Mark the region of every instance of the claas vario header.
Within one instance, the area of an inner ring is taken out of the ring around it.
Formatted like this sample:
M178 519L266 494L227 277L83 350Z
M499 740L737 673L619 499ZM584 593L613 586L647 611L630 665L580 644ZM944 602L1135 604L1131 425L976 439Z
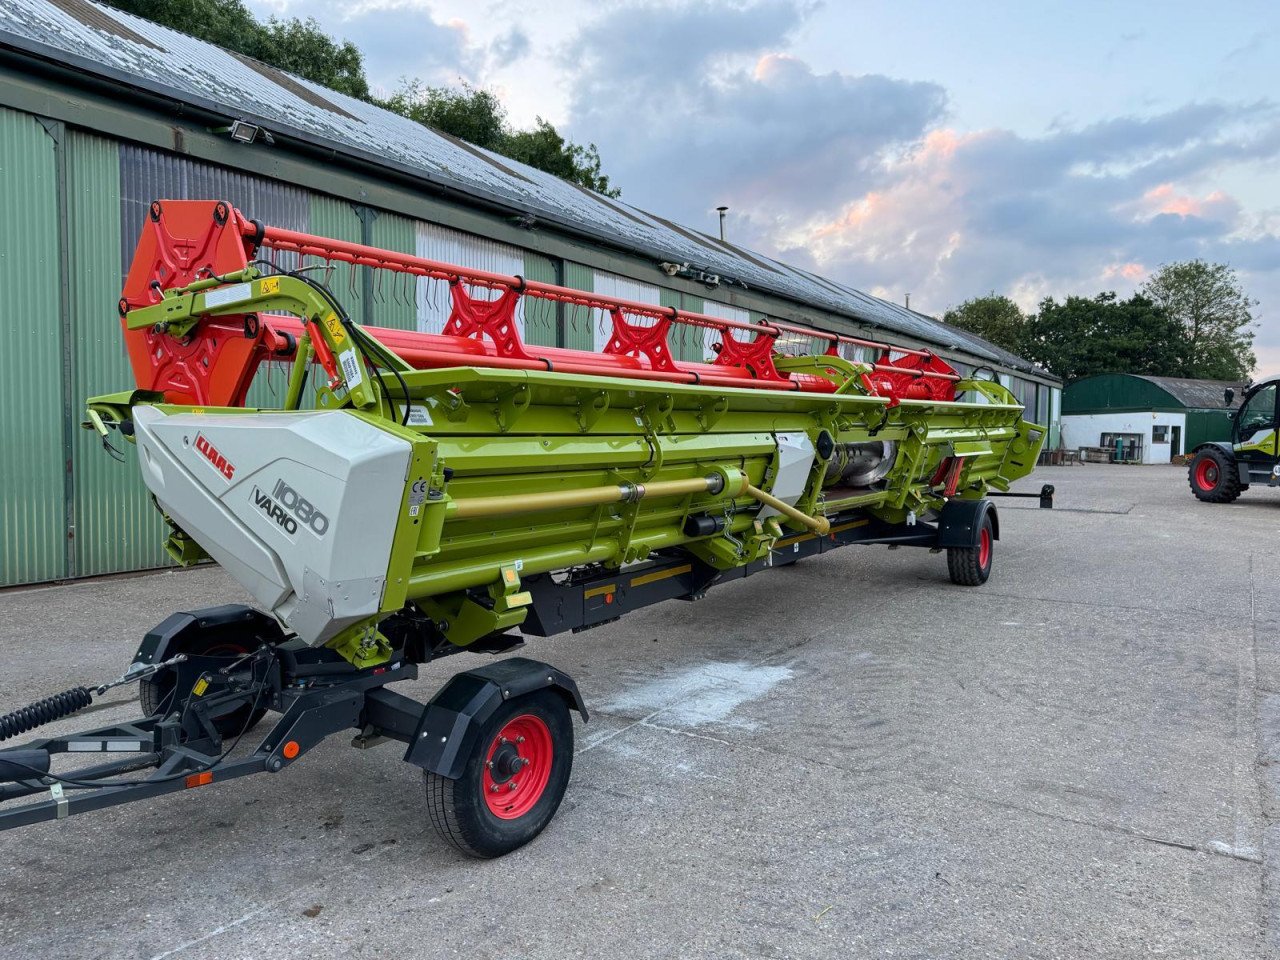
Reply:
M990 575L999 524L988 496L1032 471L1045 433L997 381L962 376L935 354L777 322L744 323L492 273L261 224L220 201L158 201L152 205L118 308L137 387L88 401L88 423L117 454L121 439L135 445L144 481L169 525L168 550L178 563L216 560L254 597L262 610L236 606L176 614L147 634L122 682L139 681L144 719L0 752L0 827L55 817L256 772L283 770L328 734L354 728L361 746L392 738L408 745L405 759L426 771L428 808L443 837L468 854L494 856L526 842L550 821L567 784L572 756L571 708L587 715L573 680L546 664L515 656L457 675L425 706L386 689L431 659L462 649L506 653L529 637L587 629L658 601L699 598L715 585L857 542L945 549L951 581L976 587ZM400 283L446 284L451 310L440 335L356 323L322 279L337 262L400 273ZM599 313L609 330L601 352L529 345L521 335L521 308L541 300ZM1 741L86 705L93 691L77 688L0 719ZM248 390L264 363L287 366L287 388L280 409L247 408ZM53 775L51 756L95 750L134 756ZM711 345L699 363L675 359L671 333L684 326ZM281 717L253 749L232 750L268 710ZM841 356L851 346L874 359L864 363Z

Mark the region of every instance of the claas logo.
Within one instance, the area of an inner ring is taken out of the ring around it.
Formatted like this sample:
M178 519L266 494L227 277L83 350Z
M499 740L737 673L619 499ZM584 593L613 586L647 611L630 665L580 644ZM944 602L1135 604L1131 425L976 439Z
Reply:
M202 455L229 481L233 478L235 468L202 434L198 434L195 443L196 450Z

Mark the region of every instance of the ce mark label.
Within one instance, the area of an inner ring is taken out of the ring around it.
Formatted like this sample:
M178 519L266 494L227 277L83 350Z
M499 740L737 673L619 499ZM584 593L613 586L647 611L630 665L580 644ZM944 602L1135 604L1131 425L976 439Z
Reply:
M428 485L426 480L420 479L412 484L408 502L410 516L414 517L418 516L421 506L427 495Z

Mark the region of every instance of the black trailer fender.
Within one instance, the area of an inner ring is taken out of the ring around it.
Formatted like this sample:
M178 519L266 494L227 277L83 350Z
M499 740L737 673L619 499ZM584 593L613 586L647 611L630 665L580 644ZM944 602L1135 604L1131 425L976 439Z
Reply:
M254 636L265 642L275 644L283 641L283 632L275 619L264 613L244 605L227 604L188 612L175 612L149 631L144 637L134 657L134 664L142 666L163 662L178 653L184 652L195 636L208 632L222 632L242 638L246 635Z
M445 777L455 779L461 775L482 727L503 702L540 690L551 689L563 697L568 707L577 711L585 723L588 714L576 684L567 674L542 662L520 657L513 657L455 675L427 704L404 759L408 762Z
M939 517L937 543L938 547L972 548L976 546L984 518L990 515L993 539L999 540L1000 536L998 513L994 504L985 499L950 499L944 506Z

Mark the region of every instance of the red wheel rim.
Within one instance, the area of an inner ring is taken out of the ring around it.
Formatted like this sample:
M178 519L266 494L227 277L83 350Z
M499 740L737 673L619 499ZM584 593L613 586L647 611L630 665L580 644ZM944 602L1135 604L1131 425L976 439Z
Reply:
M991 532L989 527L984 526L981 531L978 552L979 567L985 569L989 564L991 559L992 545L992 539Z
M1198 462L1195 469L1195 480L1197 485L1201 490L1210 491L1216 487L1219 477L1218 463L1207 457Z
M545 722L537 716L527 714L514 717L501 729L488 748L482 782L485 801L490 812L501 819L516 819L528 813L537 803L543 794L550 778L554 749L550 731Z

